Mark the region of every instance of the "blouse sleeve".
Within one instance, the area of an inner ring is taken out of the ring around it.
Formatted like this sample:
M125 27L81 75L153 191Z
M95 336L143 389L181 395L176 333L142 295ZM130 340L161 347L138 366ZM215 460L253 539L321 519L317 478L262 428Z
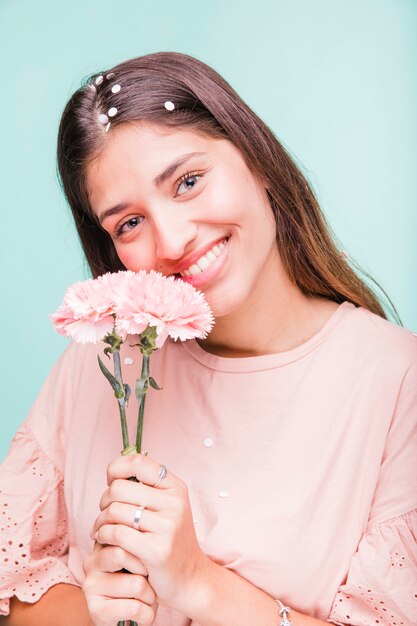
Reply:
M20 601L34 603L52 586L61 582L78 585L68 569L66 556L68 547L67 524L63 492L63 478L58 468L43 451L26 422L24 422L13 438L8 454L0 467L0 615L8 615L10 598L15 595Z
M415 626L417 622L417 509L410 512L379 524L365 533L360 542L358 549L351 562L346 582L338 589L328 621L338 624L351 624L357 626Z
M404 375L386 442L379 475L366 527L359 542L356 553L352 557L346 577L338 589L327 621L337 624L359 626L417 626L417 340L413 338L411 345L411 363Z

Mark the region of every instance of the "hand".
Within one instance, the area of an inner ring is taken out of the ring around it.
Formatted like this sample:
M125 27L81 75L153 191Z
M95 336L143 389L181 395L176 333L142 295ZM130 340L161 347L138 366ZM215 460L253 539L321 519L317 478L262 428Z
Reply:
M105 546L95 543L93 551L86 559L83 565L86 576L83 586L83 590L91 618L96 626L114 626L118 621L127 620L133 620L143 625L151 625L155 618L157 609L156 596L146 577L147 572L140 560L119 547ZM123 567L131 573L119 572Z
M101 543L120 547L141 560L148 573L148 579L157 596L158 602L175 609L187 615L188 603L194 601L196 586L204 575L208 559L199 546L196 536L187 487L185 483L169 471L158 487L152 486L157 483L160 467L159 463L144 455L137 454L118 457L109 464L107 474L108 487L103 494L100 503L101 513L94 523L93 532L97 531L96 540ZM138 531L132 527L135 513L141 504L145 507L141 516ZM134 475L140 482L127 480Z

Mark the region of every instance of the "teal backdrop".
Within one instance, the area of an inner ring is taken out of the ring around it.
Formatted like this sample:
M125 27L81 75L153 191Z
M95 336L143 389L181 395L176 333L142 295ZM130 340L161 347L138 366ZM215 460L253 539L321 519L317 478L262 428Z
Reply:
M0 17L1 255L1 423L0 460L4 457L12 437L39 392L42 381L68 342L53 331L48 316L60 303L67 285L89 276L56 175L55 148L59 117L67 100L83 77L126 59L155 51L177 51L194 55L219 71L285 144L311 182L341 246L382 285L396 305L405 327L417 330L416 270L417 266L417 4L416 0L212 0L203 3L192 0L72 0L68 3L45 0L0 0Z

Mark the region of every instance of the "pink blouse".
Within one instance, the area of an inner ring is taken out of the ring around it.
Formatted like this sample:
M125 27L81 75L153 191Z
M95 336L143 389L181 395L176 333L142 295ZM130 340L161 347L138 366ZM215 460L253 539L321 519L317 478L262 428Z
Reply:
M151 359L151 373L164 390L149 392L145 416L144 449L188 484L197 537L205 554L298 611L329 622L359 626L409 626L417 624L417 340L413 333L361 308L344 301L318 333L297 348L277 354L244 358L223 358L205 352L194 340L179 344L169 340ZM48 588L61 581L81 586L84 578L83 562L94 546L89 536L106 483L106 466L122 450L118 412L112 390L98 368L96 356L103 346L70 345L55 365L31 411L16 434L0 472L0 616L8 613L9 598L14 595L24 602L36 602ZM140 355L128 340L121 349L125 380L132 385L140 369ZM199 626L186 617L160 606L155 626ZM137 407L132 401L127 415L132 439Z

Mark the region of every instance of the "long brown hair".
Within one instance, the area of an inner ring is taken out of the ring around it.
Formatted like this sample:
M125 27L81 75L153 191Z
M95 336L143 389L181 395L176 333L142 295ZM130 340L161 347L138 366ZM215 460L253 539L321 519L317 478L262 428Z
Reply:
M223 78L213 68L193 57L179 52L158 52L127 60L104 72L90 76L68 101L61 118L57 144L58 175L64 192L72 211L85 255L93 276L125 268L119 259L110 236L99 224L89 205L86 177L87 166L100 152L114 129L123 124L146 121L167 127L187 128L214 138L228 139L239 149L252 173L265 185L276 222L276 238L283 264L289 276L304 294L325 297L338 303L347 300L386 319L388 318L375 292L358 277L351 264L376 284L386 296L401 326L401 321L395 307L382 287L351 258L347 259L335 243L336 238L322 212L308 181L270 129L249 107ZM117 115L109 119L111 125L107 132L98 115L107 114L111 107L117 108ZM175 102L175 110L168 114L164 106L166 100ZM111 90L118 83L122 89Z

